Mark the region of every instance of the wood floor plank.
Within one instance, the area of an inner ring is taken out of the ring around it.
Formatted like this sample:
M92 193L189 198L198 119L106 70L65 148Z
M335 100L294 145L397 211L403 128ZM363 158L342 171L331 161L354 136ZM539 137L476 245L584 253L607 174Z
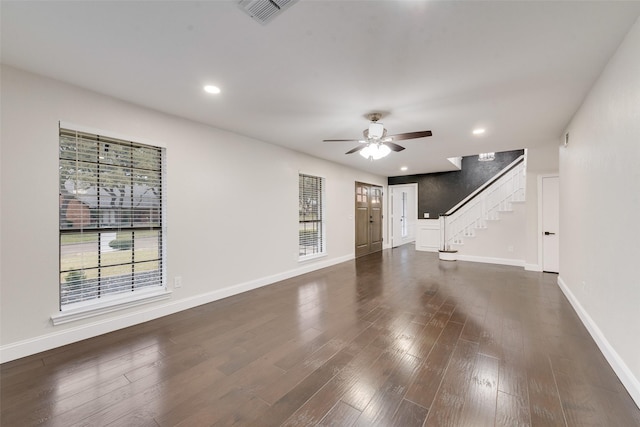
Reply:
M325 416L318 425L318 427L348 427L352 426L360 415L361 412L347 404L341 401L339 401Z
M450 320L450 321L465 324L468 315L466 311L462 305L458 304L459 305L456 305L451 315Z
M228 375L246 366L270 351L275 346L280 346L294 338L297 333L287 329L279 328L264 330L256 333L256 337L249 342L245 342L238 345L239 349L244 351L239 352L220 365L218 369Z
M522 397L528 399L526 361L523 337L523 333L520 321L512 319L505 319L503 326L503 358L500 362L500 372L498 389L505 393Z
M527 372L531 422L533 426L541 425L548 426L563 426L566 424L564 414L560 402L557 385L551 367L548 356L540 352L536 352L528 356Z
M24 358L9 362L0 365L0 374L1 378L5 381L9 380L12 376L16 375L23 374L37 368L44 366L44 362L42 357L35 356L30 356Z
M495 358L479 353L476 357L475 364L471 375L471 379L460 418L459 425L472 427L479 426L490 426L494 424L496 419L496 407L498 387L499 367L499 360Z
M478 343L479 343L479 352L486 355L499 359L503 359L504 358L502 342L503 328L503 317L499 314L489 311L486 316L483 324Z
M296 385L302 381L315 370L323 366L339 353L344 353L354 357L355 355L350 347L354 340L370 327L369 322L358 320L342 330L344 334L338 338L329 341L321 347L307 356L297 364L290 369L286 371L275 381L268 388L257 391L258 396L269 404L274 404L293 389Z
M169 376L173 373L177 374L184 370L208 359L212 357L199 345L184 347L182 350L171 355L156 359L151 362L139 367L132 365L124 375L130 382L135 382L146 376L155 375L161 369L164 375Z
M23 404L17 407L3 409L2 417L0 425L17 426L31 426L53 424L56 417L67 412L73 411L86 404L127 386L131 383L122 375L110 380L104 381L100 383L100 387L88 387L82 391L59 399L41 399L35 398L30 400L28 404ZM91 380L95 383L95 378Z
M408 351L408 353L420 358L426 358L429 354L434 345L447 324L448 320L450 316L446 313L442 312L438 312L424 327Z
M601 412L590 386L574 380L572 377L562 374L555 375L557 383L563 410L566 418L567 425L572 426L600 426L609 425L604 421L604 416Z
M399 363L371 399L366 407L362 412L355 425L365 426L378 425L385 426L393 424L393 417L401 403L406 390L421 363L421 360L411 355L405 353Z
M416 251L409 245L349 261L125 329L0 365L0 426L171 426L230 425L275 427L289 425L478 426L552 426L593 425L619 427L640 426L640 412L557 285L557 275L524 271L520 268L479 263L439 261L437 254Z
M74 425L83 426L106 425L132 413L138 413L147 418L152 418L156 416L158 411L163 409L158 406L158 402L165 402L167 409L192 396L197 394L223 375L220 371L211 368L206 361L170 377L163 377L160 381L152 376L145 377L110 394L90 402L82 413L72 412L67 412L54 419L56 425Z
M441 384L434 400L429 409L429 413L425 422L425 426L459 426L466 398L468 394L468 386L471 381L477 359L478 350L479 344L469 341L459 340L455 350L452 355ZM454 325L460 325L457 323L450 323Z
M382 351L377 347L373 345L369 345L360 352L336 375L324 386L291 415L282 425L293 427L303 425L311 425L320 422L340 400L343 395L354 386L358 380L369 375L371 366L380 356Z
M342 398L342 401L361 411L365 409L379 388L402 360L405 353L395 350L385 350L370 367L367 373L362 377L357 379L355 383L347 390Z
M529 406L526 398L498 391L495 424L496 427L527 427L531 426L529 411Z
M425 408L430 409L437 393L446 371L456 343L464 326L456 322L449 322L446 326L422 365L419 369L412 384L409 386L405 397L409 400L420 405Z
M183 419L176 424L170 424L173 426L182 426L186 427L195 426L215 425L226 426L243 425L248 426L255 423L254 419L257 413L264 410L269 406L264 402L254 396L249 395L242 390L236 388L229 391L217 399L215 405L206 405L201 407L197 410L185 414Z
M403 399L398 408L393 416L389 425L393 427L421 427L426 419L428 413L428 409L407 400Z
M339 352L333 357L303 380L271 406L259 419L267 425L280 425L288 418L321 388L331 380L336 375L349 363L353 356L345 352Z
M4 385L1 398L2 410L6 411L17 405L29 405L31 412L35 412L44 405L60 401L95 386L96 380L107 381L121 377L127 372L127 364L133 368L150 363L154 363L163 357L156 348L148 347L148 348L125 355L105 363L98 373L94 367L78 368L73 371L69 371L65 369L36 370L28 374L24 381L11 387ZM41 378L43 372L49 372L54 375ZM51 381L46 380L51 377Z

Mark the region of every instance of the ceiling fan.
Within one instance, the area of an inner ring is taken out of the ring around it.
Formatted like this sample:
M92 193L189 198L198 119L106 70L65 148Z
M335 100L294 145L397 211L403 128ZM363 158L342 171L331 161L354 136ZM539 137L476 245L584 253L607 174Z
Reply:
M432 136L432 131L421 131L404 133L392 135L387 135L387 131L379 121L382 117L382 113L371 113L366 116L370 121L369 127L363 131L364 139L359 140L351 139L345 139L323 140L323 142L357 142L361 144L345 153L350 154L358 152L364 157L374 161L387 155L392 151L399 152L406 148L394 143L394 141L422 138Z

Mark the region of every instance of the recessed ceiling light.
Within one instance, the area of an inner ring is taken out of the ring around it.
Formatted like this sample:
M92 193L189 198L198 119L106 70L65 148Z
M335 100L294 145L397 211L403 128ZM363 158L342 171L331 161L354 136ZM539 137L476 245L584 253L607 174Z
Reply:
M405 171L409 169L407 168L409 167L403 166L399 169L401 169L401 171Z
M222 91L216 86L210 85L206 85L205 87L204 85L204 90L208 93L214 94L218 94Z
M481 128L476 128L478 129L474 129L472 133L475 135L480 135L484 133L485 133L485 129Z

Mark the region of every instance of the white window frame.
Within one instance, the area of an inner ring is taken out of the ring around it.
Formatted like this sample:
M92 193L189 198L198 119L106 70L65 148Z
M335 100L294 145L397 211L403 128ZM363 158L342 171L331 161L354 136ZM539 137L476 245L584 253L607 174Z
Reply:
M105 138L136 146L146 147L160 151L160 186L161 190L159 211L160 219L159 226L154 227L159 233L160 266L158 275L152 286L147 286L140 287L132 286L132 290L122 293L109 294L98 298L62 305L62 293L59 297L60 312L51 316L52 322L56 325L99 315L169 298L172 293L167 290L166 269L166 158L165 146L159 144L144 142L139 142L135 139L96 130L61 122L60 130L71 131ZM122 231L138 231L146 228L142 226L138 227L133 226ZM61 242L59 246L62 251L62 235L66 232L61 224L60 229ZM61 285L63 273L61 263L59 267L60 287ZM94 228L92 232L104 233L100 227ZM62 176L60 180L62 189Z

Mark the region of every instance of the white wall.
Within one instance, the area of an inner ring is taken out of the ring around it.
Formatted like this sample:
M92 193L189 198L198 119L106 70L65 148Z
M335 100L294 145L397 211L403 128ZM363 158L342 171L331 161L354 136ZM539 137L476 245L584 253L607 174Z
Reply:
M538 227L539 221L538 192L538 177L542 175L558 175L559 171L559 148L560 140L527 149L526 186L526 200L525 207L526 223L524 233L524 237L526 244L524 253L525 267L527 270L538 271L542 271L542 260L540 259L541 231Z
M640 22L637 21L576 113L568 128L570 136L568 147L560 149L560 284L619 376L636 401L640 406L640 276L638 266L640 231Z
M3 66L1 78L1 206L0 359L4 361L133 324L213 300L297 274L350 259L354 253L353 191L356 180L386 187L386 178L372 175L207 126L133 105L63 83ZM171 289L174 276L182 276L184 287L174 290L170 300L69 324L52 326L50 316L58 311L58 121L73 123L146 142L156 142L167 147L168 280ZM299 171L326 177L328 257L298 264L297 207Z
M486 221L487 228L475 230L476 235L472 237L464 237L463 245L452 245L452 249L458 250L458 259L461 260L519 266L524 267L524 255L526 243L525 236L525 229L526 219L524 203L512 203L512 212L499 212L499 220Z
M440 219L417 219L416 250L421 251L438 252L441 246Z

